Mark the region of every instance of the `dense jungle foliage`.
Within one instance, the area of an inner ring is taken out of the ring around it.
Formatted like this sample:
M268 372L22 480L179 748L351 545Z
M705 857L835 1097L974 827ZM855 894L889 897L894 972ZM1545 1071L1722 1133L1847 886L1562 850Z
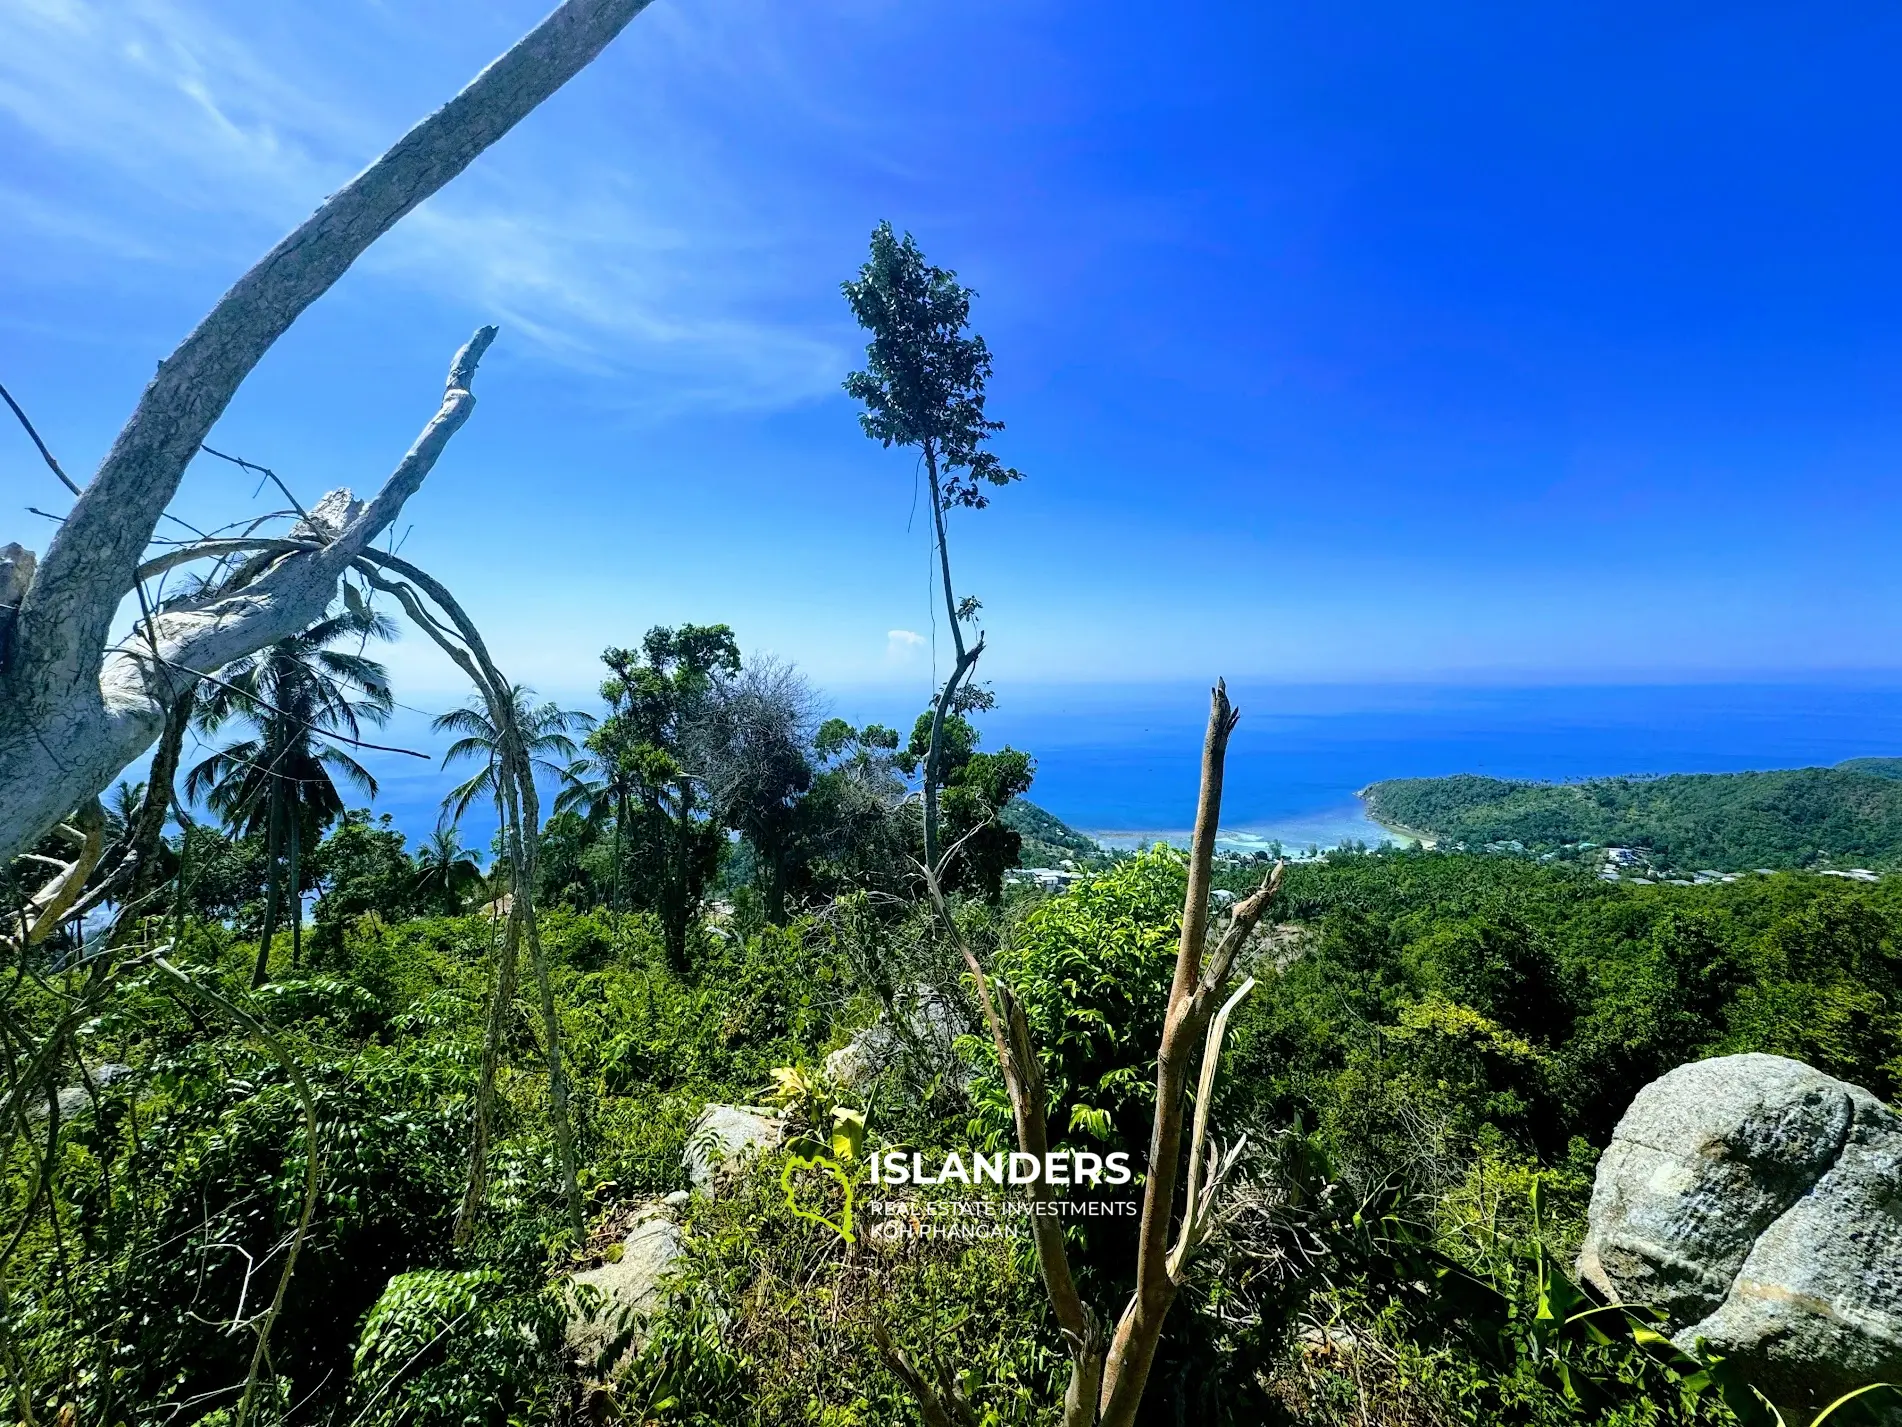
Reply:
M989 1423L1049 1421L1064 1359L1024 1237L846 1242L792 1213L769 1155L725 1194L690 1200L679 1286L639 1352L598 1386L562 1350L561 1274L603 1258L630 1205L683 1187L687 1128L705 1102L758 1102L777 1081L797 1120L823 1126L838 1102L864 1111L874 1148L1002 1145L1001 1090L983 1037L961 1040L962 1069L921 1048L849 1093L824 1074L824 1056L881 1015L895 988L928 982L963 996L957 967L916 905L850 894L771 922L759 897L691 925L684 968L655 911L555 908L542 918L571 1072L590 1238L576 1243L563 1225L531 995L522 990L510 1020L486 1213L466 1246L451 1241L497 920L423 905L401 835L361 813L342 821L316 851L323 881L301 966L280 931L254 1011L278 1029L274 1046L221 1022L157 968L139 974L70 1040L79 1055L58 1068L58 1179L16 1152L7 1165L7 1224L41 1191L59 1201L7 1249L4 1347L9 1381L42 1420L227 1422L256 1338L243 1328L270 1294L304 1201L309 1145L293 1067L310 1086L321 1144L316 1211L273 1336L260 1421L504 1424L588 1411L596 1420L705 1424L915 1421L912 1401L873 1348L873 1323L951 1365ZM1576 1243L1595 1156L1634 1090L1684 1059L1748 1048L1788 1053L1893 1098L1902 1082L1902 892L1789 873L1699 888L1610 886L1577 869L1479 855L1347 852L1289 870L1278 924L1252 953L1260 988L1236 1015L1212 1117L1220 1135L1250 1142L1220 1245L1168 1326L1148 1422L1671 1422L1726 1419L1710 1402L1687 1407L1662 1372L1600 1347L1595 1406L1574 1400L1514 1335L1541 1250L1564 1262ZM1140 1148L1182 894L1180 859L1160 849L1120 863L1061 896L967 894L957 914L1022 1000L1046 1060L1053 1128L1081 1149ZM242 925L261 914L258 888L231 924L194 910L173 925L171 961L188 977L240 997L254 956ZM1100 1220L1074 1230L1078 1270L1107 1302L1126 1289L1128 1221ZM9 983L8 1020L43 1030L87 972L54 966ZM1251 886L1259 868L1236 861L1223 880Z
M1865 758L1827 767L1729 774L1684 774L1647 778L1608 778L1561 784L1503 780L1476 775L1379 781L1362 792L1370 815L1390 826L1446 844L1473 847L1515 841L1534 852L1557 852L1582 843L1650 849L1667 868L1684 871L1863 867L1885 871L1902 865L1902 760Z
M1902 888L1786 873L1696 887L1606 882L1579 861L1351 848L1290 867L1262 924L1263 858L1186 865L1169 848L1113 857L1029 802L1031 754L982 744L981 601L955 587L946 528L1022 478L987 448L989 349L969 327L970 292L885 224L845 297L872 341L848 389L867 435L923 469L952 668L909 731L834 718L791 666L743 656L727 625L662 626L605 653L600 714L564 710L505 680L462 615L358 560L320 620L175 692L145 786L87 799L0 876L0 1382L28 1427L496 1427L545 1422L680 1427L951 1427L1052 1424L1073 1370L1121 1371L1080 1310L1060 1322L1045 1276L1067 1256L1082 1300L1116 1314L1135 1288L1136 1216L1078 1212L1036 1246L1023 1208L1131 1209L1143 1182L1025 1192L1014 1182L872 1184L868 1155L935 1162L1026 1147L1033 1047L1052 1147L1075 1156L1192 1176L1205 1127L1225 1168L1211 1221L1158 1192L1150 1286L1176 1214L1211 1234L1168 1299L1142 1426L1765 1423L1745 1384L1643 1338L1644 1319L1592 1314L1569 1277L1598 1155L1635 1090L1684 1060L1753 1048L1794 1056L1892 1099L1902 1087ZM1884 769L1845 768L1744 780L1672 779L1542 790L1480 781L1377 785L1377 812L1460 840L1625 841L1721 866L1887 856L1856 837L1902 788ZM394 632L374 599L392 595L478 691L434 722L462 779L420 847L370 808L376 780L354 756L396 704L370 643ZM1159 1064L1186 1072L1221 975L1197 989L1192 936L1172 1014L1179 944L1205 898L1231 914L1245 985L1178 1165L1155 1120ZM594 1341L600 1279L658 1227L677 1248L656 1294ZM728 1173L711 1163L707 1107L772 1131ZM285 553L220 560L193 591L241 592ZM1004 997L1014 1055L979 1009L984 967ZM487 868L459 831L472 808L496 815ZM1231 707L1215 691L1206 757L1219 767ZM1071 874L1060 896L1012 872L1030 865Z

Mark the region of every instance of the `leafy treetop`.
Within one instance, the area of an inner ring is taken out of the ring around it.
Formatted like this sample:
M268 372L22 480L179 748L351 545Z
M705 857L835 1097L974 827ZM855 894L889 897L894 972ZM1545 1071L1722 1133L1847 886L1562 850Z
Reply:
M859 420L867 435L887 446L916 446L934 463L943 481L944 504L980 508L988 503L984 485L1003 486L1021 478L1020 472L1003 464L982 444L1004 424L985 417L985 384L991 374L991 356L982 337L969 331L970 289L960 285L952 271L929 264L909 234L900 240L888 222L881 222L872 235L870 256L857 279L841 286L858 322L873 335L866 348L866 369L847 376L843 387L866 407Z

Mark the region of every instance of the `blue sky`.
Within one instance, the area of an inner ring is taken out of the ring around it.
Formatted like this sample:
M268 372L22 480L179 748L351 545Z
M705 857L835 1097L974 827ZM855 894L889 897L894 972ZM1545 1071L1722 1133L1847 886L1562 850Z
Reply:
M980 291L975 317L995 352L999 452L1029 478L953 528L960 587L984 598L996 683L1278 680L1671 681L1892 670L1898 663L1897 480L1902 450L1902 207L1892 69L1902 13L1877 7L1085 5L1027 0L659 0L595 66L387 239L270 354L213 439L280 472L308 499L335 485L373 488L434 409L450 353L480 321L503 327L478 383L479 409L410 509L405 549L459 591L510 674L569 698L593 689L599 649L663 622L722 620L830 686L926 690L933 626L912 462L863 439L839 383L863 348L837 290L885 217ZM11 0L0 15L0 373L75 473L97 461L157 360L268 243L538 18L544 1ZM21 439L0 438L0 536L39 546L64 499ZM221 521L253 506L251 480L207 460L190 474L180 512ZM457 692L453 669L413 638L389 652L406 697L434 706Z

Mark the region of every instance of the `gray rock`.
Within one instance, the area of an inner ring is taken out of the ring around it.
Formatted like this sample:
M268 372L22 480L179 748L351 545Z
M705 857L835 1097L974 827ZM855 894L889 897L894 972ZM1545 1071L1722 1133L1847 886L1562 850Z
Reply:
M92 1096L84 1084L60 1088L57 1092L56 1101L61 1121L67 1120L92 1107ZM96 1086L102 1088L132 1073L129 1067L113 1063L104 1063L92 1070L92 1077ZM28 1103L27 1112L30 1119L41 1120L48 1117L48 1107L45 1096Z
M644 1319L664 1304L667 1276L684 1253L684 1238L679 1228L658 1206L648 1206L622 1242L620 1259L573 1275L570 1284L590 1287L595 1293L570 1294L566 1339L587 1371L607 1374L639 1346L644 1337Z
M969 1070L956 1050L956 1039L970 1029L963 1010L933 986L921 984L912 988L901 1002L904 1031L884 1020L857 1033L847 1045L829 1054L824 1063L827 1074L845 1089L860 1088L891 1066L910 1047L921 1051L935 1064L952 1067L955 1080L961 1086L968 1082Z
M81 1086L62 1087L57 1093L56 1102L61 1122L68 1121L91 1106L90 1098L85 1088ZM27 1111L29 1118L36 1121L47 1119L49 1115L48 1101L42 1096L28 1104Z
M777 1112L765 1107L709 1104L689 1129L684 1160L693 1187L711 1195L716 1192L719 1181L734 1172L747 1157L761 1149L776 1146L783 1137L784 1125Z
M823 1062L826 1074L844 1088L856 1088L872 1080L885 1067L878 1042L883 1039L881 1027L874 1026L856 1034L848 1044L830 1053Z
M1737 1364L1778 1405L1812 1415L1841 1393L1867 1383L1902 1378L1902 1118L1864 1090L1782 1057L1749 1053L1682 1066L1641 1090L1619 1125L1598 1169L1579 1272L1613 1301L1655 1305L1670 1314L1679 1346L1693 1351L1699 1342Z

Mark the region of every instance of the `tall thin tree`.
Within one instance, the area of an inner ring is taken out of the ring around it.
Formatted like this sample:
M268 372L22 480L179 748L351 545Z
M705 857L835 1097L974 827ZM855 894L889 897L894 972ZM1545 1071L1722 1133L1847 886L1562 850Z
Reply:
M981 705L983 697L969 681L986 643L981 629L967 646L964 627L975 623L980 604L973 598L958 599L954 591L946 534L946 514L953 506L979 510L990 502L986 486L1003 486L1022 478L983 445L1004 424L987 418L985 388L993 367L984 338L969 330L971 290L958 283L955 273L929 264L909 233L901 241L886 221L872 233L870 254L857 279L841 286L856 319L872 335L866 350L866 369L848 375L843 386L866 407L859 419L866 434L883 445L916 447L925 468L945 611L955 656L952 670L936 696L923 773L925 864L936 869L939 856L939 787L944 723L948 715Z

